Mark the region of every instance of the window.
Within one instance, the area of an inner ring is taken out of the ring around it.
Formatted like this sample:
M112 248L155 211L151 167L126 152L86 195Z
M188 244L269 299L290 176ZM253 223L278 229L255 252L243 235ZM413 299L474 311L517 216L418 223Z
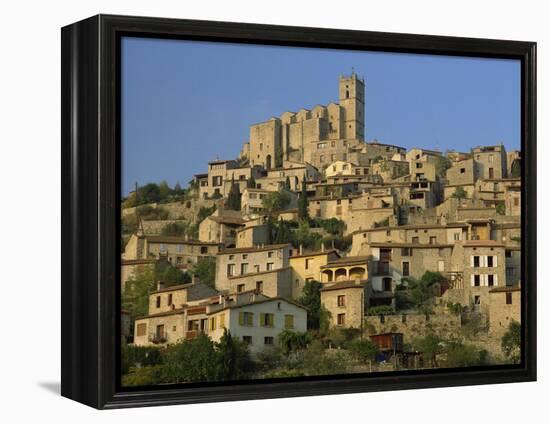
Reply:
M168 298L167 302L168 306L172 305L173 301L173 296L171 292L169 295L168 293Z
M414 244L418 244L419 242L419 237L415 236L417 237L412 237L412 243Z
M494 284L494 275L490 274L487 277L487 285L489 286L493 286Z
M437 237L435 236L430 236L429 239L429 244L436 244L437 242Z
M460 173L463 174L464 174L466 170L464 169L466 168L460 168Z
M221 186L222 184L222 176L214 176L212 180L212 184L214 187Z
M256 273L259 273L260 271L260 265L254 265L254 269Z
M182 253L183 251L183 246L182 244L178 244L176 247L176 250L178 253Z
M319 157L319 161L322 163L325 162L325 157L324 155L320 155Z
M409 262L403 262L403 266L402 273L403 276L408 276L410 275Z
M495 266L493 264L493 256L487 256L487 267L491 267Z
M267 345L273 345L274 343L274 338L271 336L268 336L264 337L264 344Z
M327 147L327 143L325 142L321 143L318 143L317 145L317 149L325 149Z
M401 251L401 256L412 256L412 248L402 248Z
M242 263L241 266L241 274L246 274L248 271L248 263Z
M161 304L161 296L157 296L156 299L156 307L159 308L160 308Z
M257 281L256 284L256 289L258 292L262 292L263 290L263 282L261 281Z
M520 201L519 197L515 197L513 200L513 205L515 206L519 206L519 199Z
M248 256L247 254L243 254L242 257L243 260L245 260L249 257Z
M475 287L479 287L480 286L481 276L476 274L476 275L472 276L474 277L473 280L473 284Z
M245 284L238 284L237 287L237 292L239 293L243 292L245 288Z
M309 269L311 264L313 260L312 258L309 258L305 260L305 269Z
M208 248L205 246L201 246L201 250L200 248L201 254L207 254L208 252Z
M511 305L513 303L512 300L512 294L511 292L507 292L506 295L506 303L507 305Z
M473 267L480 267L480 256L473 256Z
M216 330L216 317L211 317L209 320L209 331L213 331Z
M346 302L346 298L345 295L338 295L337 298L337 306L341 307L345 307Z
M391 291L392 289L392 278L383 278L382 283L383 287L383 291Z
M161 243L159 248L160 252L164 253L165 251L166 253L166 245L163 243Z
M221 313L223 314L219 315L219 328L225 328L225 313Z
M273 270L274 264L272 263L267 263L266 268L268 271Z
M244 343L248 345L251 345L252 343L252 336L243 336L242 338Z
M235 264L228 264L227 267L227 276L234 276L235 274Z
M234 260L234 255L229 255L229 260Z
M416 164L416 168L420 169L421 168L423 167L422 163L418 162Z
M137 330L136 335L139 336L145 336L147 331L147 324L145 323L139 323L137 326Z
M274 325L274 314L270 313L260 313L260 326L265 327L273 327Z
M337 315L337 325L341 326L345 325L345 313L342 313Z
M494 158L493 154L489 154L488 157L488 159L489 163L493 163L494 162Z
M391 230L387 230L386 232L386 236L389 236L387 237L391 236Z
M239 325L244 326L253 326L253 313L251 312L239 312Z
M454 240L456 241L460 240L460 233L454 233Z
M268 258L272 258L274 253L275 252L272 251L268 252Z
M188 321L188 331L198 331L200 327L199 320L192 320Z
M286 315L285 316L285 329L293 329L294 327L294 316L289 314L288 314Z

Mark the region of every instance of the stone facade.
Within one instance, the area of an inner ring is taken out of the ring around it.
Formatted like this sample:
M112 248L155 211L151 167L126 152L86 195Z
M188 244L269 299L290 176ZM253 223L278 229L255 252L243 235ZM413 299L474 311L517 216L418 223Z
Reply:
M330 313L330 323L331 327L335 327L362 328L364 312L365 298L364 300L366 280L356 280L352 281L343 281L335 283L326 283L321 290L321 302Z

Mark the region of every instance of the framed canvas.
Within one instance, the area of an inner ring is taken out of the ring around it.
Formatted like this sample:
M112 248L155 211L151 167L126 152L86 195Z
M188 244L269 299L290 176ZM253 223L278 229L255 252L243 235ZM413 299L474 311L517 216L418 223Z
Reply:
M62 395L99 409L530 381L536 380L536 43L528 42L169 19L99 15L62 28Z

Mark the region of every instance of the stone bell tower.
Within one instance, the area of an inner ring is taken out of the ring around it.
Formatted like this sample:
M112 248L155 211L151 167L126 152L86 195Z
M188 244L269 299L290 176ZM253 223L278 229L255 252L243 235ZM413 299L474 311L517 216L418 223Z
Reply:
M344 111L344 131L343 136L347 139L353 139L364 140L365 90L364 80L358 77L354 71L350 76L340 76L339 81L339 102Z

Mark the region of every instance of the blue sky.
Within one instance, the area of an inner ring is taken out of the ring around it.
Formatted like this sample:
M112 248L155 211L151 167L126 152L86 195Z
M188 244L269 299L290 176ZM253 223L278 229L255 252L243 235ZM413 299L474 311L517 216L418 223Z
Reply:
M508 150L520 148L520 61L373 52L369 52L135 38L123 38L122 45L122 189L124 194L133 188L136 181L140 184L165 180L174 185L178 180L183 186L197 173L206 172L209 160L235 158L248 138L250 124L261 122L289 110L294 111L338 100L338 75L351 73L352 67L366 82L365 139L408 147L468 150L473 146L503 143Z

